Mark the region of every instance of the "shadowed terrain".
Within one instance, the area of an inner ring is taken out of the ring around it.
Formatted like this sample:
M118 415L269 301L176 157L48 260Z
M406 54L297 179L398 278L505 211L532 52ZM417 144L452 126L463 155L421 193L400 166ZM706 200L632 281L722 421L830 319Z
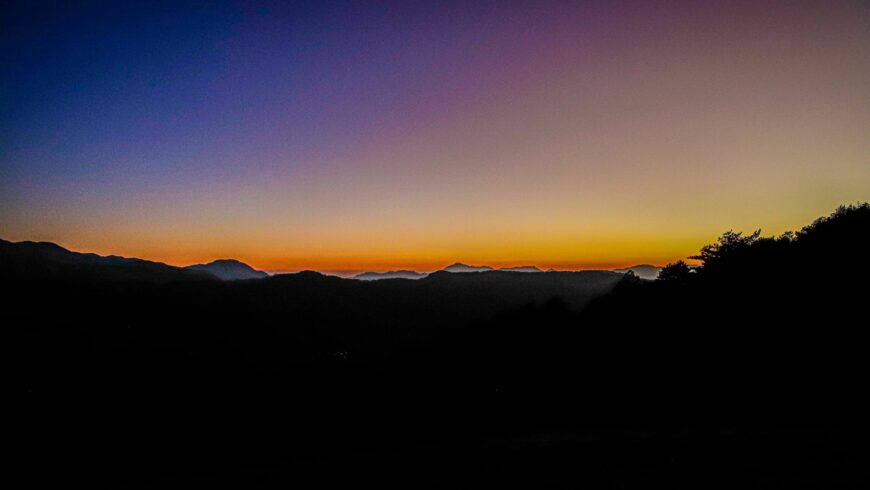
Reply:
M656 282L614 272L437 272L420 279L349 280L306 272L250 280L220 281L202 272L133 259L76 254L50 244L0 242L0 266L7 304L4 312L15 341L14 388L25 409L19 456L54 475L96 486L207 485L288 485L304 481L356 483L352 477L325 475L340 468L377 480L379 468L398 486L435 487L455 487L455 479L470 471L474 476L462 482L541 483L551 474L560 486L642 484L651 480L630 476L645 470L655 481L710 486L710 471L729 473L715 483L793 485L807 478L818 486L866 483L866 311L870 206L845 207L795 233L775 237L729 232L699 252L700 267L693 269L680 262L664 268ZM421 481L430 471L441 476Z

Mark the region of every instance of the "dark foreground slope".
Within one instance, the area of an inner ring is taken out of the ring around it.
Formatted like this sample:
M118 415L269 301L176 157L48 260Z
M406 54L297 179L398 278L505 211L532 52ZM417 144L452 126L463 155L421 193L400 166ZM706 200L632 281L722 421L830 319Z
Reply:
M29 434L19 448L30 474L110 486L137 485L256 487L356 485L368 480L397 487L540 486L647 486L654 482L695 487L773 486L862 487L867 478L865 305L870 207L845 208L796 234L771 239L730 234L702 252L703 267L695 272L676 266L666 268L658 282L648 282L614 273L437 273L420 280L353 281L307 273L236 282L203 281L173 282L27 281L3 276L10 287L7 329L16 334L15 382L26 411L21 424ZM856 265L842 268L846 256Z
M16 339L15 388L25 403L27 437L22 454L42 477L60 471L79 477L104 478L103 483L144 480L180 468L221 467L226 464L247 465L300 451L349 446L355 441L386 440L404 433L402 420L440 418L434 407L420 407L417 387L397 387L393 369L404 351L430 349L445 335L491 319L500 312L541 306L561 297L565 308L580 309L590 300L608 293L623 276L601 271L537 274L498 272L459 274L437 273L420 280L355 281L306 272L246 281L216 281L187 270L166 267L178 280L165 282L165 268L138 270L130 277L126 265L65 251L59 261L53 255L25 250L30 244L6 244L0 259L3 285L7 292L7 328ZM434 434L428 423L419 423L409 435L421 429L420 437Z

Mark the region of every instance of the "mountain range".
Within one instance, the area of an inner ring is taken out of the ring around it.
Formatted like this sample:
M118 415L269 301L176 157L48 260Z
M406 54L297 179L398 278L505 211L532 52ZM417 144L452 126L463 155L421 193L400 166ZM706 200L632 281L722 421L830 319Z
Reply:
M442 269L444 271L452 273L479 272L491 271L494 270L492 267L486 266L472 266L457 262Z
M24 241L15 243L0 239L0 276L25 282L34 282L43 280L62 281L73 281L84 280L96 282L111 282L132 281L154 283L163 283L214 280L215 276L205 271L180 268L161 263L141 259L73 252L53 243Z
M360 274L355 280L334 277L311 271L270 276L236 260L222 260L182 268L140 259L73 252L50 242L11 242L0 239L0 279L3 283L40 288L46 285L95 287L111 290L121 283L134 287L161 285L183 288L197 298L229 291L214 284L220 282L233 283L233 291L259 291L254 297L278 294L283 307L306 311L318 303L320 310L342 319L338 325L368 321L376 323L391 315L409 315L417 321L451 314L456 318L484 318L498 311L521 305L536 304L557 297L561 298L571 307L579 308L593 298L607 293L622 279L622 275L609 271L551 272L538 274L495 269L491 267L454 264L443 270L427 274L408 271ZM413 278L412 284L402 281L370 281L376 278ZM534 270L528 266L520 270Z
M518 266L514 267L502 268L500 270L504 271L513 272L523 272L532 273L543 272L542 270L534 266Z
M427 276L427 274L409 270L395 270L397 271L375 272L366 272L355 275L352 279L371 281L371 280L390 279L419 279Z
M508 267L496 269L490 266L474 266L457 262L442 269L437 272L462 273L471 273L501 271L506 272L535 273L544 273L559 272L554 269L544 270L532 265ZM366 272L355 275L352 279L365 280L396 279L396 278L409 279L419 279L427 276L427 273L408 270L397 270L399 271L375 272ZM657 278L660 270L659 267L644 264L621 269L615 269L611 272L626 273L631 270L638 277L642 279L653 280Z
M472 266L461 263L455 263L440 270L444 272L456 273L489 272L498 270L508 272L525 272L529 273L536 272L545 272L534 266L520 266L496 269L489 266ZM410 270L395 270L397 271L375 272L366 272L355 275L352 279L365 280L396 279L421 279L429 274Z
M222 259L203 264L180 267L142 259L74 252L50 242L10 242L0 239L0 273L31 280L50 277L54 279L88 278L106 282L130 280L157 283L179 282L195 280L221 280L225 281L262 279L270 275L235 259ZM437 272L457 273L501 272L542 273L546 271L530 265L510 267L497 269L487 265L475 266L457 262ZM369 281L387 279L421 279L432 274L410 270L396 270L383 272L364 272L351 277L358 280ZM631 271L640 278L651 280L657 278L660 268L644 264L612 271L623 274ZM556 272L552 269L545 272Z
M101 256L96 254L74 252L50 242L12 242L0 239L0 273L4 278L30 282L43 280L62 281L122 282L129 281L160 284L177 282L248 279L268 277L267 273L256 270L241 262L234 260L219 260L206 264L202 264L186 267L178 267L159 262L140 259L115 256Z

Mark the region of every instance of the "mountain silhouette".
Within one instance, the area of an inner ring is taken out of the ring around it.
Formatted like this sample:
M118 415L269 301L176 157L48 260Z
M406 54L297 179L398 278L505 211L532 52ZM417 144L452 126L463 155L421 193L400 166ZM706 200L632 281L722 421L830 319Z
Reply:
M221 280L233 280L258 279L268 277L267 272L256 270L246 264L234 259L221 259L205 264L199 264L186 267L187 270L203 271L211 274Z
M491 267L487 266L471 266L461 263L457 262L442 269L442 271L453 273L478 272L483 272L495 270Z
M620 269L614 269L614 272L622 273L633 272L638 277L642 279L651 280L657 279L662 268L646 264L642 264Z
M0 276L7 280L15 280L28 282L47 281L67 281L112 282L135 281L154 283L212 280L214 276L206 272L175 267L162 263L139 259L114 256L101 256L91 253L81 253L73 252L53 243L24 241L15 243L0 239Z
M419 279L427 276L427 274L409 270L396 270L398 271L375 272L366 272L355 275L353 278L359 280L369 280L392 279Z
M543 272L542 270L537 267L533 266L516 266L514 267L500 268L499 270L503 271L512 272L526 272L530 273Z
M499 271L512 272L524 272L531 273L544 271L534 266L519 266L495 269L489 266L471 266L460 263L455 263L441 270L454 273ZM419 279L427 276L429 274L406 270L396 270L398 271L376 272L364 272L353 277L354 279L365 280L392 279L396 278L411 279Z

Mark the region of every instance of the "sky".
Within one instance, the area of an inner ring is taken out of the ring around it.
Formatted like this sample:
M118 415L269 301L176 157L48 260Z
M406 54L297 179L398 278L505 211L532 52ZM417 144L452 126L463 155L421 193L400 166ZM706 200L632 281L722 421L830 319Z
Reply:
M775 234L799 228L841 204L870 200L870 3L864 1L524 2L416 2L2 2L0 18L0 239L53 241L73 250L138 257L181 265L232 257L266 270L433 270L457 261L502 266L529 264L558 269L607 268L640 263L662 264L691 255L729 229Z

